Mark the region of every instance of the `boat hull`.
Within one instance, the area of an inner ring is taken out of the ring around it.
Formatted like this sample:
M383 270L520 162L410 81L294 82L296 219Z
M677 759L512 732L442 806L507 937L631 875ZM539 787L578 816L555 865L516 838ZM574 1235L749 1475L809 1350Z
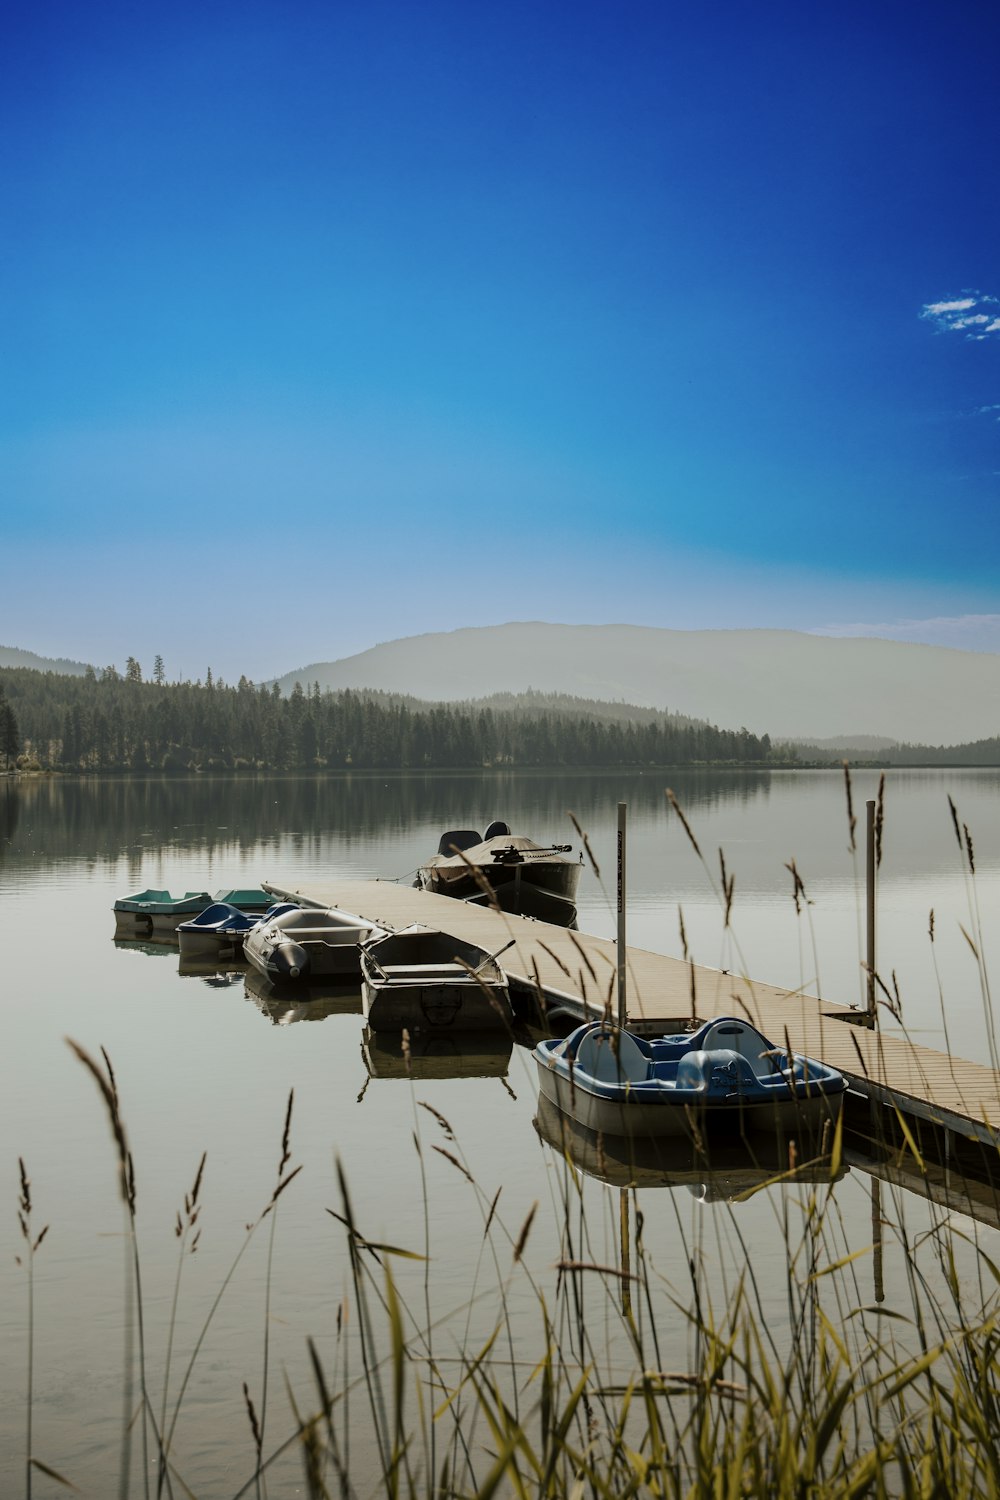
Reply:
M142 936L154 934L174 939L177 926L182 922L199 914L212 904L213 898L208 892L187 892L183 897L173 898L167 891L148 891L116 901L114 905L116 937Z
M363 1014L374 1032L414 1031L459 1032L510 1031L513 1017L506 977L494 958L475 945L454 936L416 924L364 947L361 956Z
M418 869L417 884L429 892L464 900L487 902L493 897L502 910L515 914L543 916L546 920L568 924L576 916L576 899L582 866L536 845L529 839L503 836L481 842L463 851L461 856L435 855Z
M223 962L241 959L246 936L259 919L226 901L216 901L197 916L178 925L176 929L176 937L182 961L207 962Z
M606 1023L585 1023L564 1039L544 1039L534 1050L541 1094L585 1128L612 1136L645 1139L720 1130L732 1138L755 1132L812 1134L838 1118L847 1081L840 1072L820 1062L773 1046L750 1022L721 1015L691 1030L645 1040L626 1030Z
M187 961L242 961L246 932L190 932L179 928L176 934L180 957Z
M599 1134L634 1140L693 1136L710 1130L734 1138L758 1131L787 1134L813 1134L821 1131L827 1122L835 1122L840 1112L843 1094L829 1095L816 1091L806 1096L757 1100L740 1099L707 1102L661 1097L650 1101L607 1099L591 1091L577 1079L569 1079L537 1059L540 1093L581 1127Z
M333 977L347 979L356 978L360 972L360 943L370 940L376 929L358 917L336 911L296 909L277 915L273 921L261 921L248 933L244 945L244 958L268 978L281 982Z
M449 978L385 982L364 977L362 983L362 1009L369 1027L376 1032L400 1032L404 1029L419 1031L479 1032L510 1028L512 1013L506 984L497 982L481 984L476 981Z

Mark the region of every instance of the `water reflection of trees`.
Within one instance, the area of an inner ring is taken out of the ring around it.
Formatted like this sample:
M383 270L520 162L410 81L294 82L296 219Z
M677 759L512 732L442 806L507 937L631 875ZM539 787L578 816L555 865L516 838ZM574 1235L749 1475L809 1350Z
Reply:
M526 832L554 838L565 830L567 811L572 811L584 828L605 819L621 799L643 817L665 808L665 786L671 785L686 808L748 802L769 794L770 772L680 772L655 774L591 773L557 775L493 772L451 775L429 774L257 777L40 778L5 787L0 799L0 855L18 851L18 822L31 829L31 860L82 857L111 862L155 848L240 851L251 853L299 837L304 841L326 834L348 843L409 831L420 822L446 831L463 809L480 808L483 822L499 816Z
M0 860L2 860L13 842L19 819L20 809L20 801L17 785L12 779L5 778L0 793Z

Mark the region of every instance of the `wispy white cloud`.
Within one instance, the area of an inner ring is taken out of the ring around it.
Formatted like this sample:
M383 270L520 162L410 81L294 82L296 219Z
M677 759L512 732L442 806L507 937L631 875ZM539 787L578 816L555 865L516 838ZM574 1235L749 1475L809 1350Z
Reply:
M944 301L925 305L921 316L936 318L949 314L966 311L976 305L976 298L969 297L960 300Z
M980 341L990 334L1000 332L1000 318L991 312L981 311L998 303L998 297L978 291L966 291L960 297L924 304L919 316L923 319L930 321L939 332L962 332L968 340Z
M940 616L921 619L903 618L888 622L855 622L830 624L811 628L808 633L839 638L862 637L941 646L970 651L1000 653L1000 614L966 614L958 616Z

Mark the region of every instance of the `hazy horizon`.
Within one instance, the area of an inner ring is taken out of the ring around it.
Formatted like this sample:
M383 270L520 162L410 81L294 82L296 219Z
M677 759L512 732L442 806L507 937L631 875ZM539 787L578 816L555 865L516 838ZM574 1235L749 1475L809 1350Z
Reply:
M529 628L533 626L558 630L568 623L563 621L501 621L495 626L460 624L445 632L422 632L373 643L341 657L297 661L271 673L256 673L243 661L228 673L220 670L214 660L205 664L215 677L233 683L243 676L255 684L301 680L305 686L315 669L377 657L382 649L417 644L423 639L441 640L479 630L489 633L495 630ZM990 645L972 646L967 643L955 644L947 627L959 624L955 621L940 621L942 640L915 639L910 630L919 622L903 622L899 634L867 635L850 628L807 631L781 631L782 634L812 636L820 639L851 640L929 647L986 656L1000 655ZM13 653L35 659L9 664L31 666L44 670L92 666L99 672L109 667L124 673L126 656L105 662L65 656L55 658L9 642L0 642L0 670L6 656ZM629 621L581 622L587 629L612 631L638 629L642 631L672 630L680 636L732 635L736 646L737 638L772 632L773 627L759 626L724 629L710 626L700 630L670 627L638 626ZM201 681L205 670L181 671L171 670L169 662L163 662L167 681ZM139 658L141 671L148 681L153 675L155 656L145 659ZM436 702L453 698L454 693L434 693ZM619 701L621 694L616 688L609 698L597 701ZM529 691L532 685L526 682L521 689L504 688L499 691ZM988 637L991 627L987 621L983 633ZM392 687L389 691L405 692L404 687ZM374 679L370 686L379 691L378 682ZM651 699L641 701L651 707ZM550 685L545 691L558 691ZM493 690L484 688L485 696Z

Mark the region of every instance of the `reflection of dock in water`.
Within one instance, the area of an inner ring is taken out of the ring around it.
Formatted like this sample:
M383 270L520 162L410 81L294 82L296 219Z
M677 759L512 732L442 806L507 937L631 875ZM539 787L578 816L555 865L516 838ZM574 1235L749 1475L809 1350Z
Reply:
M821 1137L816 1137L816 1156L803 1161L801 1150L791 1166L787 1138L764 1135L724 1141L713 1139L700 1147L691 1137L617 1138L584 1128L543 1095L539 1094L534 1124L540 1138L584 1173L614 1187L643 1189L685 1187L703 1201L729 1201L751 1193L779 1179L783 1182L830 1183L832 1159L821 1151ZM843 1176L846 1169L842 1164L836 1176Z
M362 1007L360 990L354 982L316 981L295 981L282 984L264 976L256 969L249 967L240 976L244 981L244 995L275 1025L285 1026L302 1021L319 1021L334 1015L361 1015Z
M476 1032L472 1033L419 1033L409 1037L408 1051L404 1048L402 1035L395 1033L379 1034L366 1027L363 1034L362 1053L370 1077L381 1079L432 1079L505 1077L509 1069L513 1040L509 1033Z
M941 1165L925 1158L919 1164L909 1151L861 1148L853 1138L845 1147L844 1157L852 1167L869 1175L875 1182L899 1187L952 1213L959 1213L993 1228L1000 1229L1000 1158L985 1153L973 1164L974 1170L967 1176L958 1166Z

